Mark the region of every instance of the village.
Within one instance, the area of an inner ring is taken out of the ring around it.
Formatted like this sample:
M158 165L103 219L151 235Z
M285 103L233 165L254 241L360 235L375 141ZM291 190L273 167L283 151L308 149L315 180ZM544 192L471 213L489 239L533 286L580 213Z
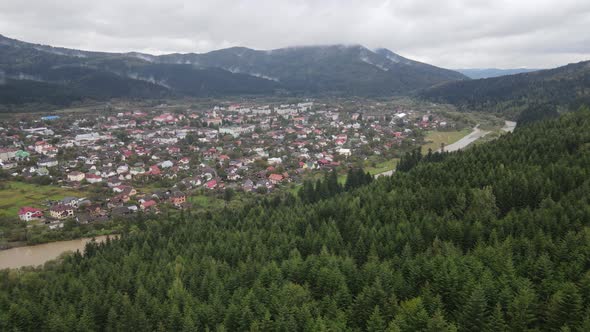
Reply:
M52 229L62 228L66 219L82 224L99 222L136 213L159 213L164 209L185 209L191 206L190 196L206 191L221 192L226 190L262 195L282 189L295 187L305 179L330 171L342 173L353 167L365 168L393 160L416 145L426 130L443 130L459 126L456 122L430 110L415 109L376 102L349 107L310 100L303 100L297 103L283 104L266 104L251 102L237 104L228 102L204 109L183 108L160 105L153 107L114 107L107 112L71 113L21 116L4 122L0 132L0 165L5 178L43 186L58 186L91 192L93 198L69 196L18 207L18 219L26 223L36 221Z

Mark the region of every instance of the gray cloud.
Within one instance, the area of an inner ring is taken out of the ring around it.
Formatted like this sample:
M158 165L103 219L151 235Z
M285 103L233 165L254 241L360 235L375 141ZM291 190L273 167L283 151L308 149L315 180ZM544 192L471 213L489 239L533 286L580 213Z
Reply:
M404 56L449 68L486 67L550 67L590 59L590 0L450 0L446 1L428 0L365 1L339 0L200 0L196 1L176 0L112 0L90 1L68 0L2 0L0 4L0 33L10 37L33 42L66 47L106 51L137 51L151 53L188 52L203 52L231 46L244 46L260 49L270 49L297 45L342 43L361 44L371 48L386 47Z

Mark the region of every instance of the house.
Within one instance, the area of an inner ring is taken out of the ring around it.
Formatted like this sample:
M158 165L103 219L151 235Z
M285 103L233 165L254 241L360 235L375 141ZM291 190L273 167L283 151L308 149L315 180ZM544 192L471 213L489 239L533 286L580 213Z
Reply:
M35 152L42 154L43 154L49 149L50 145L50 144L44 141L38 141L36 142L35 143L35 149L34 147Z
M154 200L145 200L140 203L140 209L145 211L146 210L154 208L157 206L157 202Z
M3 169L10 169L15 168L18 164L16 162L12 161L8 161L2 162L0 160L0 165L2 168Z
M150 166L150 169L148 173L150 175L159 175L161 174L161 170L160 169L157 165L152 165L154 166Z
M180 153L180 148L177 146L171 146L167 148L168 152L171 154L176 154Z
M84 211L94 217L99 217L104 216L106 215L106 211L104 210L100 204L94 203L95 204L90 204L84 207Z
M111 188L119 186L122 184L121 180L115 177L111 177L108 181L107 184L109 188Z
M52 218L59 219L64 219L69 218L74 216L74 208L70 206L62 204L56 204L50 208L50 215Z
M122 194L129 196L129 197L137 195L137 190L134 188L130 186L120 186L118 187L123 187L122 190Z
M119 174L123 174L128 172L129 170L129 166L125 164L118 166L116 171L118 175Z
M134 211L129 208L124 206L120 206L112 209L111 214L114 217L124 217L129 215L133 213L133 212Z
M254 188L254 184L252 180L248 179L247 179L243 182L242 187L244 190L245 191L252 191Z
M174 166L173 162L169 160L167 160L161 163L161 165L162 168L169 168L173 166Z
M75 172L72 172L67 175L68 181L73 182L79 182L85 179L85 174L77 171L73 171Z
M101 222L108 221L108 216L104 215L95 215L91 213L85 212L81 213L76 216L76 221L81 224L86 224L96 222Z
M45 167L39 167L35 172L37 175L42 176L48 176L50 174L48 169Z
M0 160L5 161L5 162L12 159L17 158L16 157L18 150L11 148L0 148Z
M350 156L351 156L351 149L348 149L340 148L338 151L339 154L347 157Z
M135 167L131 167L130 172L131 175L137 175L145 173L143 166L133 166Z
M20 150L18 150L15 155L15 158L18 160L28 160L29 156L30 158L30 153L26 151Z
M54 167L58 165L58 163L57 159L51 158L47 158L49 159L44 159L38 162L37 165L40 167Z
M211 180L209 181L204 185L209 189L215 189L217 185L217 181L215 180Z
M95 174L89 173L88 172L85 176L85 178L87 181L87 182L92 184L102 182L102 177Z
M214 118L210 118L206 119L206 122L207 126L217 126L221 125L222 121L222 119L218 117Z
M154 122L163 123L172 123L177 122L177 120L172 114L166 113L164 114L162 114L155 117L153 119Z
M282 159L279 157L276 157L272 158L268 158L268 163L272 165L280 164L282 163Z
M279 184L283 179L284 178L283 175L279 174L271 174L269 177L269 181L273 184Z
M115 196L108 200L107 207L112 209L115 208L123 206L123 204L129 201L130 200L129 196L127 196L123 194L118 194L120 195Z
M170 196L170 201L174 206L179 207L183 205L186 201L186 194L182 193L184 192L176 191Z
M28 207L24 206L26 207L21 207L18 212L18 216L20 220L25 221L30 221L36 219L42 218L43 214L41 210L36 208L30 207Z
M77 208L79 204L80 200L78 198L74 197L64 197L60 202L60 204L72 207L73 208Z
M227 175L227 179L231 181L236 181L240 179L241 177L238 173L234 172L231 173Z

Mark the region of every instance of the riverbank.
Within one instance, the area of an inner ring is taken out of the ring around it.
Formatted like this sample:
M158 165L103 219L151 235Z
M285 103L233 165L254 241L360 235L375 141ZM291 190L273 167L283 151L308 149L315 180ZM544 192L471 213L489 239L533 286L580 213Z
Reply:
M67 252L83 251L86 244L95 239L96 242L104 242L109 236L112 240L118 238L118 235L105 235L92 238L84 238L73 240L52 242L43 244L18 247L0 251L0 269L13 268L19 268L29 266L35 267L57 258L61 255Z
M116 225L110 222L112 227L108 227L104 224L90 225L77 225L70 230L58 229L60 230L50 230L42 225L25 228L29 234L29 240L10 241L6 241L6 238L0 238L0 252L15 248L39 245L49 243L63 241L75 240L83 238L87 238L107 236L115 236L122 232L123 226L121 225ZM94 226L95 226L104 228L94 228Z

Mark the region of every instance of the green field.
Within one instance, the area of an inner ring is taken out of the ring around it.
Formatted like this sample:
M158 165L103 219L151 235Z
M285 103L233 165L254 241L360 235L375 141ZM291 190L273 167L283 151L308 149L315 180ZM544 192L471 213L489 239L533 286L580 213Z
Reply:
M425 144L422 145L422 151L424 154L428 152L428 149L432 149L433 153L434 152L441 148L441 143L445 143L445 146L454 143L458 141L465 136L469 134L473 130L470 128L466 128L459 131L451 131L447 132L439 131L429 131L426 136L424 140Z
M393 159L389 160L378 163L373 167L367 167L366 166L365 171L369 172L371 175L375 175L381 173L395 169L399 161L398 157Z
M86 196L84 192L71 189L54 186L44 186L12 181L0 183L0 217L17 217L17 213L20 207L25 206L30 206L44 209L43 202L47 200L60 200L67 196L82 197Z

